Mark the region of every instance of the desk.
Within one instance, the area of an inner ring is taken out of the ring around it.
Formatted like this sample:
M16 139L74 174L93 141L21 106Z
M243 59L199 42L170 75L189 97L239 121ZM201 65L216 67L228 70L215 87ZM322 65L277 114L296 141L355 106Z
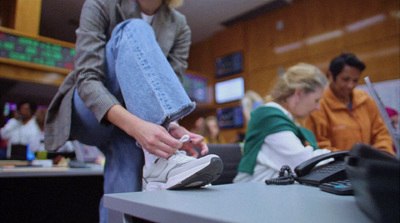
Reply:
M162 191L110 194L104 195L104 206L110 209L110 222L122 222L127 215L157 222L255 222L302 222L313 223L328 222L353 223L372 222L368 217L364 215L358 207L353 196L341 196L327 193L319 190L319 188L296 184L282 186L270 185L260 182L256 183L228 184L208 187L201 189L174 191Z
M39 177L62 176L103 176L103 167L99 165L94 165L88 164L88 168L79 168L57 167L44 167L46 168L40 167L16 167L8 168L6 167L0 168L0 178L9 177Z
M0 222L99 222L98 209L101 198L103 194L103 168L100 166L91 165L91 168L54 168L22 167L7 169L0 169Z

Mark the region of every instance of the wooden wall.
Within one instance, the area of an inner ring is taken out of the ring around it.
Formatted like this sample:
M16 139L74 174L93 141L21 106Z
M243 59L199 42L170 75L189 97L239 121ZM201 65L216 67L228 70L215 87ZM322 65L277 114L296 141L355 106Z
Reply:
M278 77L278 71L300 62L310 63L319 67L325 73L331 59L343 52L352 52L368 65L362 76L369 76L373 82L400 78L399 49L399 23L400 13L398 0L294 0L290 5L248 21L240 22L216 34L212 37L202 42L193 44L191 48L189 62L189 69L209 75L211 80L210 85L228 78L215 79L215 59L240 50L244 52L244 72L231 77L241 76L245 78L246 90L253 90L263 96L268 94ZM222 130L223 135L229 140L233 139L238 131L245 131L245 127L240 129ZM215 108L228 107L235 103L219 105L214 104ZM283 24L283 29L277 30L277 23ZM208 115L216 114L214 110L209 110Z
M14 29L23 33L31 35L39 35L39 29L41 10L41 6L42 0L0 0L0 22L1 20L0 26Z
M294 0L290 4L282 8L250 20L237 23L201 42L193 44L190 51L189 66L189 73L205 77L208 79L210 95L213 95L213 87L216 82L240 76L244 77L246 90L253 90L262 95L268 94L278 77L278 72L290 66L300 62L310 63L319 67L325 73L329 62L334 57L345 51L354 53L368 65L363 75L369 75L372 81L383 81L399 78L399 23L400 13L399 0ZM1 26L13 29L33 37L38 37L38 30L41 0L0 0L0 10ZM243 51L244 72L228 77L215 79L215 59L230 54L237 51ZM28 68L15 67L2 63L0 69L0 77L25 81L42 82L51 73L38 69L30 73ZM190 129L196 119L201 116L215 115L216 109L238 105L239 101L217 105L212 98L210 103L198 105L196 111L183 120L182 124ZM222 130L228 141L232 140L239 131L244 132L246 127L236 129ZM59 85L66 73L60 73L58 79L46 84ZM282 29L277 29L278 24L282 25Z
M41 10L41 4L42 0L17 0L16 5L16 11L17 11L15 19L15 24L14 28L19 31L22 31L27 34L38 35L39 33L39 29Z
M0 0L0 26L11 28L14 28L15 19L14 16L16 8L16 1L14 0Z
M24 37L36 39L36 40L73 48L74 44L69 43L49 38L39 36L39 29L41 10L41 6L42 0L0 0L0 16L1 22L0 27L0 31L11 34ZM31 63L22 62L0 57L0 78L22 81L31 82L57 86L61 85L65 77L71 70L48 67L43 66Z

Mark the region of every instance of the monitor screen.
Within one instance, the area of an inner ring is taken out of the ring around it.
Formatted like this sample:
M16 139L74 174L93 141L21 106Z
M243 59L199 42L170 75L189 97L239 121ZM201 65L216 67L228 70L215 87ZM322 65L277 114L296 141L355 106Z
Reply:
M218 58L216 61L216 76L217 78L231 75L242 72L243 65L242 56L242 52L237 52L226 56Z
M243 127L244 123L244 119L242 106L235 106L233 107L221 108L217 109L217 118L219 127L222 129L226 128Z
M184 88L188 95L190 99L200 102L207 102L207 82L206 78L198 76L188 74L184 74L183 77L183 84Z
M215 99L217 103L224 103L242 99L243 98L245 90L244 83L244 78L242 77L232 79L216 83L215 86Z
M12 111L17 110L17 104L15 103L9 102L5 102L3 109L3 114L5 117L9 116Z

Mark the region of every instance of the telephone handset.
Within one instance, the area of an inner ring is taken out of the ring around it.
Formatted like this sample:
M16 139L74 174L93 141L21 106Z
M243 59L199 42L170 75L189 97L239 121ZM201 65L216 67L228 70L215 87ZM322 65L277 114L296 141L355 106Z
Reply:
M344 159L347 155L349 151L340 151L338 152L334 152L314 157L304 162L295 168L295 172L297 176L295 178L298 182L302 184L306 184L314 186L318 186L322 183L334 181L347 179L345 171L346 164ZM316 166L319 162L332 158L335 160L325 165Z

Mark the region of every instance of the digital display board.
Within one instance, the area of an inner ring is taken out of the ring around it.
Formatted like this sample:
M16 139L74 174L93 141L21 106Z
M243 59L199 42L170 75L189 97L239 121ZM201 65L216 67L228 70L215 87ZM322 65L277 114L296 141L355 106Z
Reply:
M45 66L65 69L72 70L74 69L74 63L75 49L71 47L65 47L58 44L51 43L42 41L32 38L16 35L10 33L4 32L0 30L0 58L2 58Z
M183 86L189 97L191 99L198 102L207 102L207 82L206 78L205 78L198 76L188 74L184 74L183 77Z
M217 109L217 116L218 124L221 129L232 128L239 127L243 127L244 125L244 118L242 106L236 106L232 107L222 108Z
M229 102L242 99L245 93L244 77L239 77L237 78L231 79L224 81L219 82L215 84L215 99L218 104L223 103Z
M238 52L222 57L216 59L216 76L217 78L232 75L237 73L241 73L243 70L243 65L242 52Z

